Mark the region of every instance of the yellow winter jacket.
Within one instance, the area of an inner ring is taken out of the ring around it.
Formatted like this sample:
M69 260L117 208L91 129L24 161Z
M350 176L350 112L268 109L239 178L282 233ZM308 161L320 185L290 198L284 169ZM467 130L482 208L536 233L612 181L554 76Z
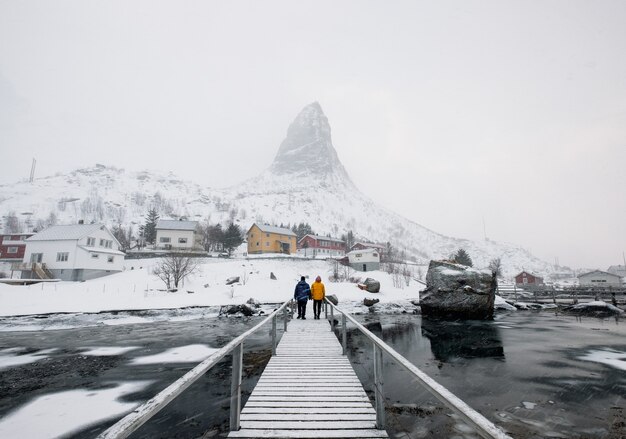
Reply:
M323 283L321 281L319 282L316 281L310 286L312 298L314 300L323 300L325 297L325 287Z

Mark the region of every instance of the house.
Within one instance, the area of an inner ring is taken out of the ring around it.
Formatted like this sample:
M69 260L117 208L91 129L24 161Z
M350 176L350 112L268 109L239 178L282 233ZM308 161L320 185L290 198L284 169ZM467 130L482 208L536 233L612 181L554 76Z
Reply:
M524 271L515 276L515 282L516 286L522 287L537 286L543 286L544 284L543 278L534 274Z
M246 234L247 238L247 250L248 254L278 253L291 254L297 252L297 235L290 229L267 225L261 225L254 223Z
M622 277L618 275L598 270L597 270L582 274L578 276L579 284L580 286L601 287L622 287Z
M159 219L157 223L156 228L156 235L155 248L166 250L180 250L184 251L201 249L201 243L197 242L200 238L199 234L196 231L198 225L198 221L176 220L163 220Z
M298 241L297 246L297 254L307 257L325 256L326 257L341 257L345 255L345 242L339 239L315 235L307 234Z
M120 244L106 226L99 224L77 224L73 225L58 225L49 227L25 240L26 246L22 267L22 278L54 278L72 281L79 281L91 279L122 271L123 267L124 253L119 250Z
M378 253L381 259L384 259L385 249L386 251L386 246L381 244L370 243L364 242L355 242L350 249L350 251L358 250L371 249L377 250Z
M24 256L26 244L25 240L35 234L33 233L15 233L11 234L0 234L0 260L13 261L22 261Z
M365 272L374 270L378 270L380 267L380 254L377 249L369 248L359 250L354 250L348 253L347 254L348 262L351 267L358 271L363 271Z
M608 268L606 272L617 275L623 278L626 278L626 269L624 265L613 265Z

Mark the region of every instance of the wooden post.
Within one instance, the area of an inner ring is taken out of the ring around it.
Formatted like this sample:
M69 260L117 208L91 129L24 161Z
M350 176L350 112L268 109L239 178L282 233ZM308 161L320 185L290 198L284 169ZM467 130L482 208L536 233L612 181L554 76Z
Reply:
M346 318L345 314L342 313L342 345L343 351L342 355L347 355L347 339L346 322Z
M272 345L272 356L276 356L276 344L277 346L276 339L276 315L274 315L272 319L272 327L271 331Z
M376 420L376 429L385 430L385 415L383 379L383 365L382 350L374 343L374 384L375 398Z
M332 307L330 308L331 312L331 328L334 329L334 308Z
M233 349L231 392L230 405L230 431L238 431L240 427L241 397L242 368L243 358L243 342Z
M287 330L288 316L287 307L283 308L284 328L284 332L288 331Z
M328 319L328 303L326 302L324 303L325 307L325 319Z

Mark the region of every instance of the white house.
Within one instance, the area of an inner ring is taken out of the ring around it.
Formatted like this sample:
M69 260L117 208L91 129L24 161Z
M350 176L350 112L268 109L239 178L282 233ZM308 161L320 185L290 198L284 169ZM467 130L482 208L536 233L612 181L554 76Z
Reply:
M618 275L598 270L578 275L579 283L581 286L604 287L620 287L622 284L622 278Z
M51 277L64 280L79 281L96 278L124 270L123 269L124 252L119 251L120 244L108 229L103 224L77 224L73 225L59 225L49 227L27 239L22 274L22 278L38 278Z
M156 242L155 246L157 249L176 250L188 250L197 249L201 246L195 242L199 237L196 232L198 221L174 220L158 220L156 227Z
M348 253L347 254L349 265L353 268L358 271L367 271L378 270L380 267L380 253L375 249L370 248L368 249L364 249L354 250Z

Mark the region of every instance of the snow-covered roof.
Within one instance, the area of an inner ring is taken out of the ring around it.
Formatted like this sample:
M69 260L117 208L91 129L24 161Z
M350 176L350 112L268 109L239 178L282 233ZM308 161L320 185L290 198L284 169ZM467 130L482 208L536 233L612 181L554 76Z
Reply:
M71 225L59 225L51 226L25 240L29 242L36 241L63 240L78 240L92 233L107 228L102 224L75 224Z
M356 249L351 251L346 254L348 255L352 255L358 253L371 253L376 252L379 250L372 248L367 248L365 249Z
M335 242L344 243L344 241L340 239L336 238L329 237L325 236L321 236L317 235L308 234L301 238L301 240L308 236L316 240L323 240Z
M353 244L352 248L357 245L360 245L371 248L384 249L385 249L385 245L372 243L361 242L357 242Z
M198 223L197 221L177 220L158 220L156 227L156 229L163 230L190 230L192 231L196 229Z
M612 273L606 272L599 270L595 270L590 272L584 273L578 276L579 279L583 277L596 274L600 274L612 276L619 278L621 278L621 276Z
M275 226L272 226L264 224L256 224L256 223L252 226L256 225L262 232L267 233L272 233L285 235L292 236L297 236L293 231L287 228L283 228Z
M120 255L125 256L125 253L118 250L97 247L77 246L80 248L90 253L99 253L115 255Z

